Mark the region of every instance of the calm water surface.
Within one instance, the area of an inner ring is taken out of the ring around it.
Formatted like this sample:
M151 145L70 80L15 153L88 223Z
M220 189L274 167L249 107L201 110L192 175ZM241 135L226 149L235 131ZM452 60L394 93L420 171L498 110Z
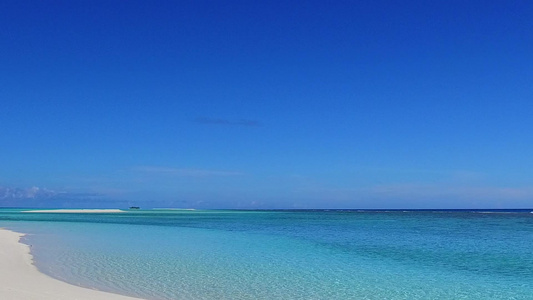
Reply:
M75 284L154 300L173 299L505 299L533 299L533 214L529 210L513 211L217 211L142 210L115 214L58 214L24 213L19 209L0 209L0 226L28 234L23 241L30 245L39 270L56 278Z

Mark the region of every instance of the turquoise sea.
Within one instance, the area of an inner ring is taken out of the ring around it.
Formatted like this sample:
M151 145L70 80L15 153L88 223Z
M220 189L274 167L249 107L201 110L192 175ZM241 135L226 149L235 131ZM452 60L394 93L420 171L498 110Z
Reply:
M21 209L0 209L0 226L29 234L22 240L31 246L37 267L46 274L77 285L155 300L180 299L533 299L533 214L531 210L483 211L445 210L435 211L367 211L345 210L266 211L198 210L134 210L124 213L102 214L63 214L23 213Z

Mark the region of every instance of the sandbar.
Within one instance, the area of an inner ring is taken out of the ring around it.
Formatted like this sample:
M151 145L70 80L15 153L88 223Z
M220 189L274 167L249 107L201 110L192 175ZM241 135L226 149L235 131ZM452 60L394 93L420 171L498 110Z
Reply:
M28 213L121 213L125 212L124 210L116 209L49 209L47 210L31 210L23 211L21 212Z
M20 238L24 236L23 234L0 228L0 299L19 300L130 300L141 299L86 288L75 286L48 276L38 270L32 262L33 257L30 253L30 247L19 242Z

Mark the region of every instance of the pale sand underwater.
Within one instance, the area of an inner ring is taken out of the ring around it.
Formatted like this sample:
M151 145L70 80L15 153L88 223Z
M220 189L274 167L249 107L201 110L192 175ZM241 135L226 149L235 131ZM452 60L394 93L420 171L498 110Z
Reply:
M19 300L129 300L140 299L75 286L52 278L38 271L32 262L32 257L29 246L19 242L20 238L24 236L23 234L0 228L0 299Z
M43 273L47 282L54 281L48 276L69 284L138 298L160 300L193 299L263 300L280 299L392 299L396 300L457 299L531 300L533 292L533 217L531 210L437 211L359 211L349 210L247 211L125 210L121 213L21 213L32 209L0 209L0 227L27 234L19 240L26 245L17 244L21 234L12 233L10 253L29 256L23 261L31 274ZM16 285L15 275L5 273L0 279L0 300L99 299L92 296L85 298L56 295L58 289L31 279L19 279ZM6 295L8 288L39 293L34 298ZM10 266L5 262L0 265L1 270L24 270L19 266ZM0 250L6 251L7 247L0 242Z

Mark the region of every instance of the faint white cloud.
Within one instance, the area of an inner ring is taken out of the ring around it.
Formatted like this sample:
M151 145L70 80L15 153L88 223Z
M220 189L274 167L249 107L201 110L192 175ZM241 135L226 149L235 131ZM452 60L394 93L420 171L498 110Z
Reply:
M62 193L58 192L44 188L41 188L34 186L33 187L27 188L0 187L0 199L22 199L45 198L51 198Z
M296 199L305 199L313 205L333 207L380 208L506 208L529 207L533 206L533 188L527 187L506 187L429 184L411 183L413 184L394 184L369 186L349 188L333 188L324 186L320 187L305 187L294 190L292 196Z
M223 176L235 176L242 175L242 173L233 171L215 170L198 169L182 168L159 167L153 166L141 166L134 168L134 171L139 172L151 174L166 175L172 176L195 177Z
M492 199L524 200L533 199L533 188L492 187L451 186L414 184L402 184L400 185L386 185L376 186L366 189L366 193L376 196L387 197L410 198L423 198L428 199L441 198L464 199L471 199L475 200Z

